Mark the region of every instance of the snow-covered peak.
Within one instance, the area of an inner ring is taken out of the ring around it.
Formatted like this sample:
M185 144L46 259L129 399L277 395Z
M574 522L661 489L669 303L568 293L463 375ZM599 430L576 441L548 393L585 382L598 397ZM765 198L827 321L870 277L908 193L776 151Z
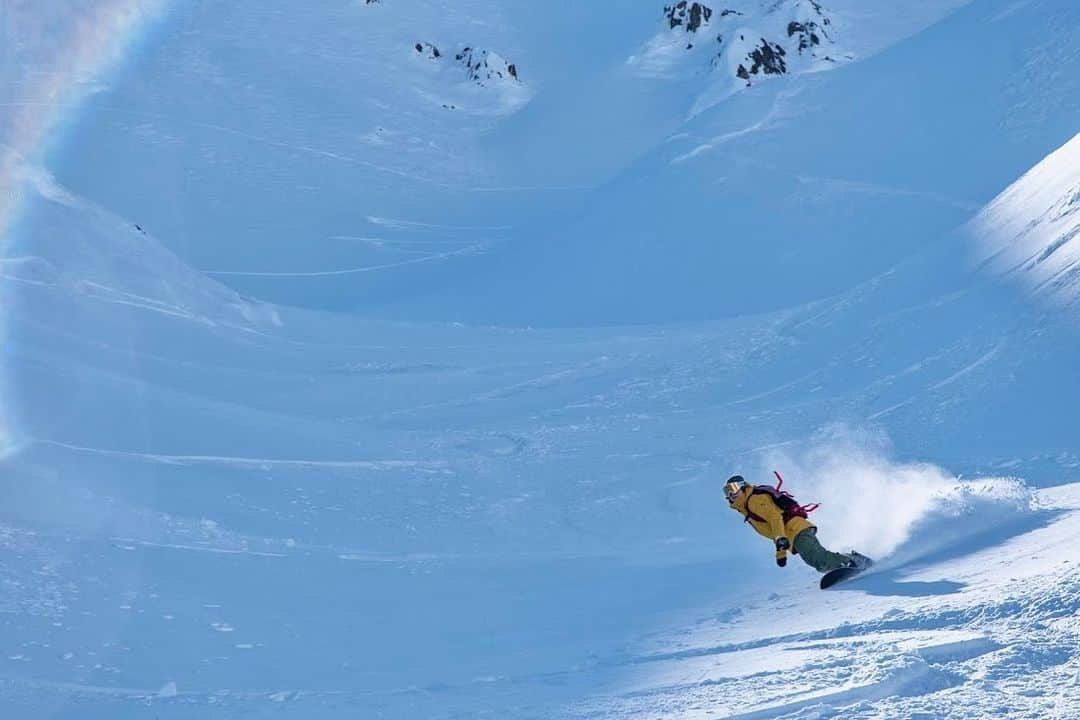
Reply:
M701 112L739 89L750 86L770 76L821 70L849 57L838 49L830 13L817 0L782 0L727 2L722 6L683 1L664 8L663 26L641 51L627 61L641 75L655 77L677 77L698 73L709 75L712 83L696 104L691 114Z
M413 47L416 58L428 61L435 68L432 89L424 92L429 98L449 110L465 109L480 114L498 114L511 113L521 108L533 95L519 77L517 65L507 60L497 52L488 49L466 45L450 55L437 45L429 42L417 42Z
M788 21L787 36L797 38L798 42L797 50L800 54L809 52L814 53L823 40L830 40L828 31L831 21L824 13L820 4L811 0L804 3L795 3L801 7L804 17Z
M1063 146L1048 156L986 206L968 225L968 229L978 244L980 260L994 272L1015 277L1033 292L1061 302L1080 301L1080 133Z
M511 82L520 82L516 65L507 61L500 55L492 51L479 48L466 47L455 55L455 59L465 66L469 78L481 85L500 81Z
M708 25L712 18L713 12L712 8L699 2L687 2L687 0L682 0L676 4L664 7L664 13L671 29L684 28L687 33L695 33L703 27Z

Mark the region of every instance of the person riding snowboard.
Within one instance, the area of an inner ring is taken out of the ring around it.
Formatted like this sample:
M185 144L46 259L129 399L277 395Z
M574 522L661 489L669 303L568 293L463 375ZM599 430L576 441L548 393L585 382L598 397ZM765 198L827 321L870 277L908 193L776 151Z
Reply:
M863 567L869 559L856 552L845 554L830 551L822 546L816 537L817 529L808 519L808 510L801 506L788 494L770 486L754 486L747 483L741 475L734 475L725 483L724 492L731 508L741 514L758 533L773 541L777 566L786 566L788 551L800 556L805 563L822 573L845 567Z

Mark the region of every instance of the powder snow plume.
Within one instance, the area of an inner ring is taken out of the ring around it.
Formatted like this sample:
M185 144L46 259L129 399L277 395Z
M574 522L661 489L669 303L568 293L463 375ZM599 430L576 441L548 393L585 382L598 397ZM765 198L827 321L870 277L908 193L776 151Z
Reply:
M785 487L803 503L820 502L822 506L811 517L825 546L841 551L856 549L880 560L908 561L1033 512L1033 494L1022 480L1011 478L962 479L933 464L895 461L888 438L883 433L837 425L818 432L798 453L776 453L765 456L761 477L770 476L774 468L785 477Z

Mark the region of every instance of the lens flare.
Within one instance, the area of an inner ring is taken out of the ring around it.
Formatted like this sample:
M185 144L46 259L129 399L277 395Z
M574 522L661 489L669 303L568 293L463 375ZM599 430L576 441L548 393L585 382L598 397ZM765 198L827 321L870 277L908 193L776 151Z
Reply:
M58 148L68 129L74 126L87 98L107 87L107 79L143 46L165 15L168 0L92 0L75 6L67 0L17 0L5 3L0 50L5 56L0 67L0 86L8 89L0 105L0 258L6 257L18 237L18 220L34 190L30 179L39 174L47 156ZM24 444L16 439L7 367L0 367L0 459L13 456ZM11 285L0 274L0 339L6 338L6 320L15 300Z

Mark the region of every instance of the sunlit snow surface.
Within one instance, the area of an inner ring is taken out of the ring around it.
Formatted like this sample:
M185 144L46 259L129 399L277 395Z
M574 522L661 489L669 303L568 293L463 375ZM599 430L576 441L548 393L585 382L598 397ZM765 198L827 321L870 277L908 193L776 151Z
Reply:
M1080 165L1080 134L1049 156L999 196L971 222L968 231L978 246L979 256L993 271L1014 277L1029 289L1058 303L1073 304L1080 296L1080 179L1076 170Z
M663 28L660 10L629 2L591 11L504 3L380 2L291 13L271 5L179 3L143 16L130 4L103 3L78 35L131 44L132 21L164 23L119 74L101 74L103 51L85 53L96 93L41 99L33 78L68 83L41 47L5 57L5 107L40 109L3 128L19 205L8 217L1 270L4 316L3 464L0 468L0 716L18 718L686 718L1075 717L1080 711L1080 572L1072 549L1080 539L1080 457L1073 420L1080 394L1080 343L1070 311L1047 307L971 262L980 217L1006 232L993 241L1028 254L1055 240L1024 228L1060 230L1076 182L1075 133L1075 82L1032 59L1075 54L1075 39L1045 47L1047 31L1078 15L1071 3L1017 2L921 3L888 28L862 5L836 8L853 61L835 72L771 79L682 125L709 78L659 87L618 71L588 93L557 81L575 67L603 78ZM776 467L803 501L818 500L822 541L878 556L876 572L828 594L797 559L780 571L769 547L724 506L718 484L734 471L763 482ZM414 41L450 47L465 38L519 65L522 89L482 88L414 51ZM988 67L1020 69L970 81L967 101L921 73L957 43L986 48ZM861 105L851 88L883 72L900 97L956 102L949 122L918 106ZM608 108L651 107L587 154ZM770 231L717 239L715 222L774 218ZM711 304L693 307L701 276L682 271L697 257L714 280ZM631 231L656 216L678 230L645 242ZM959 151L998 141L978 162L947 154L952 140ZM732 288L754 284L762 293L741 305ZM593 46L564 38L584 27L597 37ZM640 303L604 303L608 286ZM471 304L460 289L471 283L489 292ZM510 167L542 151L550 166ZM56 110L84 102L81 124ZM286 298L346 315L270 303ZM584 247L576 242L603 227L613 230ZM941 166L916 172L935 153Z

